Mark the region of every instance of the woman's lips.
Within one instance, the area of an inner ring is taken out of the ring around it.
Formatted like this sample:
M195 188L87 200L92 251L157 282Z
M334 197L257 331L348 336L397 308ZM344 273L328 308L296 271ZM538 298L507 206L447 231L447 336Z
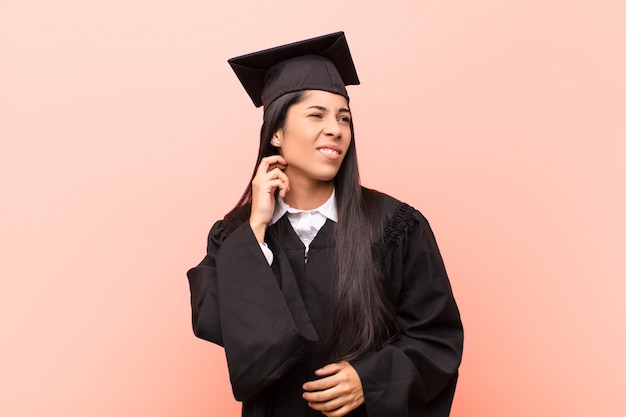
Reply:
M317 149L322 154L329 159L333 160L337 160L340 157L341 151L339 148L335 147L328 147L324 146L326 147L321 147Z

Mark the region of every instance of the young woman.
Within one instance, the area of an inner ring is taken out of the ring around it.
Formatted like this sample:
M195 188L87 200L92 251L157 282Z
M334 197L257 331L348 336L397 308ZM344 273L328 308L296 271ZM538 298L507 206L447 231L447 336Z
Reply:
M426 219L417 210L386 195L360 186L352 119L346 85L359 83L343 33L336 33L235 58L229 61L256 105L265 106L259 153L253 177L235 208L213 226L209 234L207 255L201 263L188 272L191 294L193 328L196 335L224 347L235 398L243 402L243 417L358 416L381 417L449 416L462 351L463 335L459 314L436 242Z

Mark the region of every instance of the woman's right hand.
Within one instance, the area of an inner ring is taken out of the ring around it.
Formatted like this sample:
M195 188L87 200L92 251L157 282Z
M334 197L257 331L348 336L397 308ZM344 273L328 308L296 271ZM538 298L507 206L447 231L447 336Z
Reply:
M275 190L279 188L279 194L283 199L289 189L289 180L283 171L287 165L286 161L281 155L275 155L262 158L252 182L252 198L250 220L250 225L259 243L264 243L265 232L272 219L276 202L275 197Z

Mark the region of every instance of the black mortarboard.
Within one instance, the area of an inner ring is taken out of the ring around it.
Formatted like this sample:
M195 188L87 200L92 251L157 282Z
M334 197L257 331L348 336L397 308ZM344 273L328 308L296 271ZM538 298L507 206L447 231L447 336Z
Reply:
M290 92L312 89L327 91L341 95L349 99L344 85L356 85L360 83L354 65L345 36L343 32L337 32L244 55L229 59L229 63L257 108L262 105L266 107L280 96Z

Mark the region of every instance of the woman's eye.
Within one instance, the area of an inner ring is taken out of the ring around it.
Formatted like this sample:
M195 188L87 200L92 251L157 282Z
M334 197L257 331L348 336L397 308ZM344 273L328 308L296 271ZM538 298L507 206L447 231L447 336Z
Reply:
M318 118L322 118L322 115L319 113L315 113L308 115L311 117Z
M347 123L349 124L351 120L350 117L344 116L342 117L340 117L339 120L341 122Z

